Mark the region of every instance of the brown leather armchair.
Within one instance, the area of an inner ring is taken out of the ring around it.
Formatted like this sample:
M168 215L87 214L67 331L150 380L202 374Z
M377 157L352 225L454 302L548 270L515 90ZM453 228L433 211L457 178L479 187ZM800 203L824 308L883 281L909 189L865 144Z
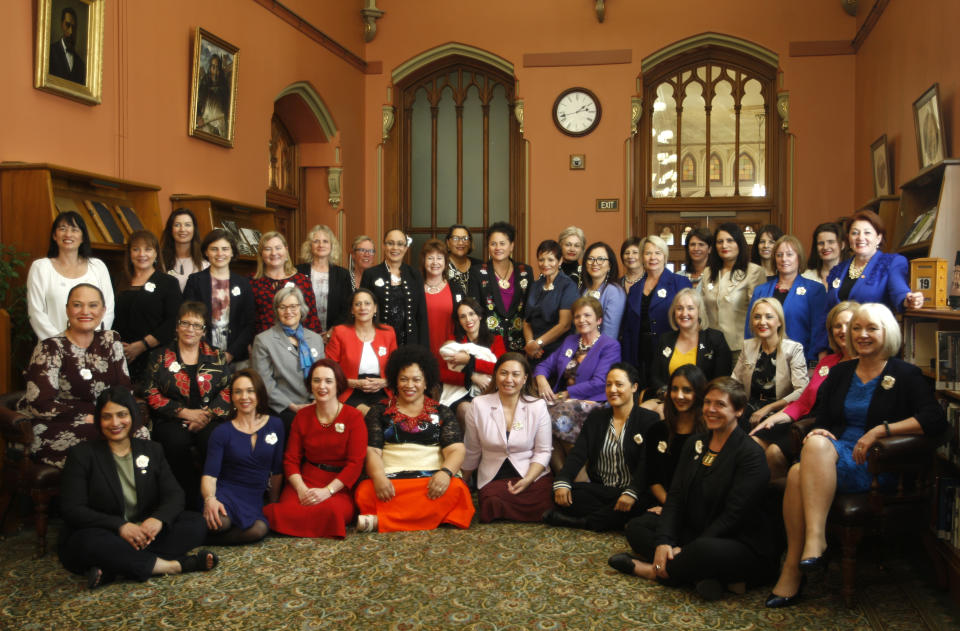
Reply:
M886 536L908 533L919 535L925 526L930 498L930 474L939 442L922 435L900 435L878 439L868 452L868 468L873 480L871 489L864 493L839 493L835 496L827 521L827 534L839 540L841 549L842 595L846 605L851 608L854 603L857 549L865 534ZM813 426L814 418L807 418L794 423L798 439ZM878 477L883 474L892 474L897 483L893 490L881 490Z
M33 500L36 535L36 558L43 557L46 552L46 538L50 499L59 493L61 470L53 466L35 461L32 457L33 429L30 419L14 409L23 392L15 392L0 396L0 433L5 443L2 479L0 486L0 530L8 532L7 521L15 506L14 499L17 494L28 493Z

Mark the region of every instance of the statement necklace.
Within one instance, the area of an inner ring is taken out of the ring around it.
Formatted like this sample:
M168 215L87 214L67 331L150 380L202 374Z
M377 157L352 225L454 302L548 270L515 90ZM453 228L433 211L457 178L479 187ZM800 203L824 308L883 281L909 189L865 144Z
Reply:
M578 341L578 352L584 353L588 351L592 346L596 344L596 343L599 338L599 336L592 342L585 345L583 341L582 335Z
M511 275L512 277L512 264L511 266L510 273L507 274L506 277L501 277L497 272L495 268L493 269L494 273L498 280L498 284L501 289L505 290L509 289L511 285L510 280Z
M861 277L865 268L867 264L862 265L864 266L856 267L852 260L850 266L848 270L848 277L852 280L856 280Z
M445 284L445 281L441 281L438 285L430 285L429 283L425 283L426 292L430 294L435 294L441 292Z

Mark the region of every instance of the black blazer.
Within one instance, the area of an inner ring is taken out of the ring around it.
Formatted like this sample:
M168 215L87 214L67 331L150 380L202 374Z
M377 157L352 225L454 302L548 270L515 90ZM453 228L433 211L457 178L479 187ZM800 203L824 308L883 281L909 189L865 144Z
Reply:
M60 535L61 544L69 538L70 531L88 528L100 528L115 532L126 522L140 522L151 516L163 522L166 529L184 509L184 493L172 473L159 444L151 441L131 438L131 451L134 463L134 472L137 494L137 508L127 521L123 516L123 494L115 462L107 442L103 440L93 440L76 445L69 452L61 480L60 508L65 524ZM138 459L147 458L146 465L138 466Z
M347 323L350 314L353 291L350 273L347 269L331 263L329 266L327 306L327 321L325 330L329 330L339 324ZM301 263L296 266L297 271L304 274L307 278L311 278L311 263Z
M74 58L73 67L71 71L63 46L61 38L51 44L49 63L49 73L58 77L83 85L86 83L86 73L85 56L74 50L73 54Z
M429 348L429 328L424 289L424 282L420 274L408 264L402 263L400 268L401 276L408 288L406 323L405 333L397 330L393 323L385 319L385 306L386 296L390 282L390 273L385 262L371 267L364 271L361 281L361 287L370 290L376 298L381 322L395 327L398 345L403 338L403 344L418 344Z
M732 371L732 355L723 333L715 329L706 328L700 331L696 360L696 364L704 373L708 381L719 376L730 376ZM679 331L671 330L660 335L653 360L654 364L649 385L654 390L667 386L669 381L669 364L679 336Z
M875 390L868 409L865 431L885 422L896 422L912 417L917 418L925 435L935 440L941 437L947 426L944 410L937 402L930 384L917 367L897 358L890 358L880 377L880 381ZM857 360L848 360L834 366L820 387L817 394L815 427L826 429L839 439L845 428L844 403L858 364Z
M602 483L597 467L600 454L610 422L612 411L610 407L604 406L595 409L588 414L577 439L554 483L554 488L572 488L573 481L585 463L590 482ZM645 480L646 462L645 437L650 428L660 421L658 414L635 405L623 429L623 448L625 461L632 473L630 483L623 492L646 504L650 504L652 500Z
M220 349L231 354L235 362L248 359L248 348L253 341L254 333L255 305L251 285L246 277L230 272L230 309L227 336L227 348ZM202 302L207 306L207 327L205 335L206 342L211 343L211 327L210 323L212 290L210 268L189 275L182 295L184 299Z
M763 500L769 480L769 471L763 449L736 426L710 468L702 467L701 460L708 451L711 433L707 432L693 435L685 443L663 510L656 537L656 545L682 546L698 538L725 538L739 541L773 564L780 559L773 535L774 529L772 521L763 508ZM692 498L694 485L699 485L699 492Z

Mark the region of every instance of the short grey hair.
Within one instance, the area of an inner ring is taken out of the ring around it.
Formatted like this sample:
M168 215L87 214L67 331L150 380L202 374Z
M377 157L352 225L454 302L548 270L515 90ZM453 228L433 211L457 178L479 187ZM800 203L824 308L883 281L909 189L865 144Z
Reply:
M902 341L902 337L899 325L894 315L886 305L879 303L864 303L854 310L850 322L850 331L847 336L846 343L851 356L857 356L852 328L855 321L860 320L879 325L884 332L884 337L880 352L886 358L894 356L899 352Z
M668 320L670 325L673 330L678 330L675 315L675 311L678 301L684 297L688 297L692 300L698 311L698 329L701 330L705 329L704 320L706 314L705 307L701 293L689 287L686 287L677 292L671 304L668 314Z
M308 315L308 309L303 294L299 288L292 284L283 287L276 292L273 302L274 312L275 317L279 318L279 307L283 300L292 295L296 296L300 305L300 317L301 321Z

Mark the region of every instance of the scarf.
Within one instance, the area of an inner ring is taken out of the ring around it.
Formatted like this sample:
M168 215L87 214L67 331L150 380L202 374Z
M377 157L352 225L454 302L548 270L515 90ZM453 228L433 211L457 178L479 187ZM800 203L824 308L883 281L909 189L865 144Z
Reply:
M297 328L294 329L281 325L283 331L285 335L296 338L298 345L300 365L305 379L306 379L313 362L311 351L306 342L304 336L304 329L302 324L298 324Z

